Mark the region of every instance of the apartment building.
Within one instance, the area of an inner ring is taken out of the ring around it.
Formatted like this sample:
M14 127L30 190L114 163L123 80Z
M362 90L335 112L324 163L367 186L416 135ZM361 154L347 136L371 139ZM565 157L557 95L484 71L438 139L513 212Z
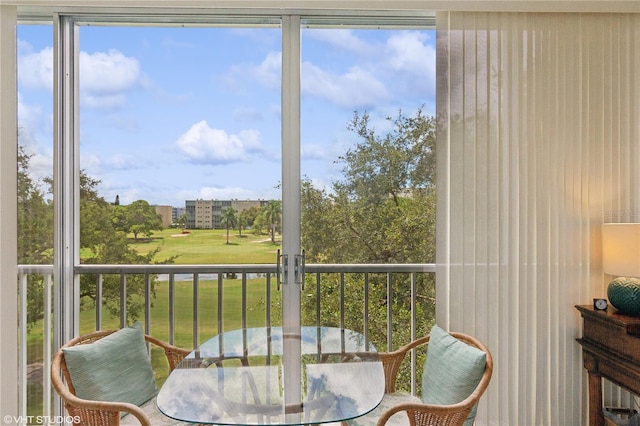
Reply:
M166 228L170 227L173 222L172 213L172 207L167 205L156 205L155 208L156 213L160 215L162 219L162 224L164 228Z
M223 212L228 208L232 208L238 213L253 207L260 207L266 204L267 200L185 200L185 210L187 219L186 226L189 229L219 229L223 228L222 221Z

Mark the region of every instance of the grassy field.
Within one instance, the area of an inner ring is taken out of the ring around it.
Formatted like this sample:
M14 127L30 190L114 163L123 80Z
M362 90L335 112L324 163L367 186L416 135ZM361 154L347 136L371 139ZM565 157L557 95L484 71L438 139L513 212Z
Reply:
M154 233L151 238L130 244L138 251L145 254L159 247L160 251L156 257L159 262L176 255L175 264L208 264L275 263L277 250L280 246L280 240L276 239L277 244L273 244L268 235L256 235L244 231L241 237L236 230L231 230L229 234L229 243L227 244L226 230L192 230L187 234L182 234L179 229L167 229Z
M175 308L174 317L175 345L190 348L193 344L193 285L191 281L175 281ZM198 343L216 334L218 330L218 294L217 281L205 280L199 282L199 330ZM261 326L266 325L266 285L264 277L247 280L247 326ZM225 279L223 291L223 325L226 330L242 327L241 306L241 279ZM168 341L169 335L169 299L167 282L159 282L151 311L151 334L161 339ZM95 309L82 311L80 317L81 327L81 333L86 333L95 329ZM119 328L119 318L112 317L104 311L102 329ZM272 281L271 297L274 302L278 300L279 296ZM276 311L271 313L273 322L279 322L279 310L275 307ZM144 318L139 319L144 325Z

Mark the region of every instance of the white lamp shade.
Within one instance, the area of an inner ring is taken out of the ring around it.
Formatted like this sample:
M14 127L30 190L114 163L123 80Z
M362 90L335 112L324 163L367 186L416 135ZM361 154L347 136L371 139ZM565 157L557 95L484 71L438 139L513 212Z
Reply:
M603 271L608 274L625 277L640 277L640 223L610 223L602 225Z

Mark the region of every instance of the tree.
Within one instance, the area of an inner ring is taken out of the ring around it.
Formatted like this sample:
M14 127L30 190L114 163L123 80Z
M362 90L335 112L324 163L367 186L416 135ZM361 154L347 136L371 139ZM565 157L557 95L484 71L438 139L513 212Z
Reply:
M128 231L117 229L115 217L130 206L115 206L109 203L97 193L97 187L101 181L89 177L85 172L81 170L80 181L80 244L84 255L80 262L90 264L153 264L158 249L142 255L129 246ZM126 299L128 320L133 321L141 316L144 308L145 288L144 276L137 274L127 275L127 286ZM120 314L120 275L104 275L102 283L102 304L114 317ZM80 281L81 310L94 308L97 299L96 288L96 277L88 274L82 274ZM152 276L151 283L151 295L155 298L156 279ZM170 258L166 263L172 263L174 258ZM149 205L146 201L139 205Z
M222 213L221 222L225 226L226 230L226 244L229 244L229 229L235 227L237 220L236 215L237 211L231 207L227 207Z
M248 227L253 228L254 226L254 222L260 213L260 207L252 206L252 207L242 210L239 215L242 220L244 227Z
M275 234L277 229L280 224L281 216L281 201L275 200L271 200L264 208L264 215L266 220L269 225L269 229L272 243L275 244Z
M400 110L397 119L387 118L392 124L392 130L380 137L371 126L369 114L356 114L346 128L358 135L363 140L337 160L344 165L342 171L344 179L334 182L334 187L352 196L356 196L361 200L375 201L380 199L380 196L391 196L397 203L397 199L406 189L427 188L435 188L435 119L424 115L420 108L414 117L405 117Z
M239 237L243 238L242 237L242 231L243 229L246 225L246 216L244 216L240 213L237 217L237 221L236 225L239 233Z
M414 117L406 117L401 114L395 119L388 119L392 124L392 130L380 136L371 128L368 115L355 115L348 127L363 140L337 160L342 166L342 178L334 181L332 194L312 188L310 183L303 184L303 237L308 256L323 256L337 263L416 263L434 262L435 258L435 239L433 229L435 218L434 204L435 200L435 121L418 110ZM325 232L330 228L335 232Z
M184 212L177 218L176 223L181 228L181 232L184 232L186 227L187 219L187 217L186 212Z
M361 140L337 160L342 166L342 176L334 181L330 191L315 188L306 180L302 186L302 245L306 251L307 263L430 263L435 261L435 120L418 110L413 117L405 117L401 111L395 119L388 118L392 130L380 135L372 126L368 115L356 113L348 126ZM394 314L394 345L410 341L409 329L405 326L412 314L411 295L411 277L395 273L393 285L394 293L387 296L387 274L368 274L371 303L367 309L371 340L378 345L386 345L387 323L386 311L390 303ZM363 277L356 274L324 276L320 287L322 305L321 322L326 325L340 324L340 293L344 288L345 312L345 326L357 329L363 328ZM425 274L417 277L417 316L422 319L423 333L427 333L433 323L435 311L435 277ZM317 312L315 294L311 291L302 298L302 323L314 323ZM306 288L315 288L315 283L308 281Z
M122 206L117 206L114 215L114 224L116 229L124 231L126 233L133 233L134 240L138 240L138 235L141 234L146 237L151 236L154 230L160 230L163 228L161 216L156 211L154 207L144 200L137 200L128 205Z
M339 232L326 232L334 227L337 222L333 203L326 190L314 188L311 181L304 179L302 183L301 208L301 244L305 249L306 256L308 262L332 262L339 257L334 251L335 247L339 247L339 242L344 236Z
M24 147L18 146L18 171L17 175L18 209L18 262L22 264L44 264L52 262L53 235L53 205L43 188L43 182L35 180L29 175L29 166L32 155L26 153Z
M80 170L80 243L83 263L108 264L145 264L152 263L157 251L142 256L129 246L126 233L114 227L114 214L119 207L113 205L98 194L97 187L100 182ZM53 206L51 199L52 178L48 177L41 180L35 180L30 174L30 160L32 156L26 152L24 147L19 144L17 161L18 172L18 262L22 264L50 264L53 260ZM27 286L27 325L30 327L44 316L43 300L44 276L36 274L29 274ZM144 307L145 284L143 275L132 275L127 277L127 318L132 321L139 317ZM120 308L120 276L104 276L102 300L105 307L112 315L118 315ZM95 307L96 295L96 278L85 274L80 281L81 310ZM155 277L151 281L152 298L155 296ZM172 257L164 263L174 262Z
M19 145L17 163L17 235L17 258L19 264L51 264L53 251L53 205L42 186L44 182L33 179L29 173L29 167L32 154L28 154L23 146ZM32 327L34 323L43 318L44 311L43 296L45 281L43 276L38 274L29 274L27 278L27 326Z

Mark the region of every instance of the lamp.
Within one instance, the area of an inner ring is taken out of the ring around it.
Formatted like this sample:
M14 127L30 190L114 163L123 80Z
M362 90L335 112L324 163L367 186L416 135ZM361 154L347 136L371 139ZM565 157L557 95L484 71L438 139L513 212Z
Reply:
M608 285L607 294L610 303L622 314L640 316L640 267L640 223L610 223L602 225L603 272L618 276Z

